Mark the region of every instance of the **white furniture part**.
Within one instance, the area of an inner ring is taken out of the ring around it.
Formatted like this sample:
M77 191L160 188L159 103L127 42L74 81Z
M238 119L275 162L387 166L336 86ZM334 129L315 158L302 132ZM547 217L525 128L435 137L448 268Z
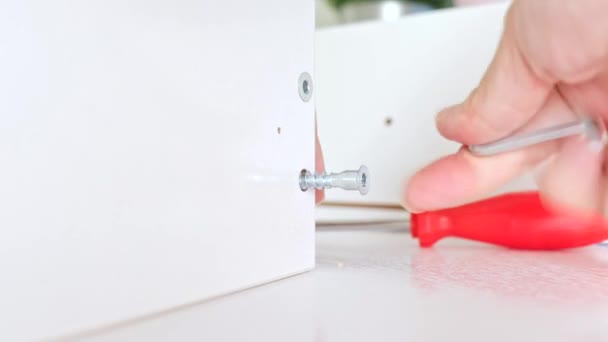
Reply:
M82 342L128 342L135 341L158 342L230 341L299 342L321 341L340 342L403 342L469 341L474 342L548 341L557 342L583 341L598 342L608 339L608 246L597 246L558 252L518 251L454 239L445 239L431 249L420 249L403 224L393 225L350 226L322 228L317 232L317 267L314 271L253 289L85 338Z
M220 295L309 270L314 266L314 194L300 192L297 179L301 168L314 169L314 101L304 102L298 94L298 78L303 71L313 74L314 2L305 0L285 2L279 0L241 1L183 0L167 1L105 0L79 1L9 0L0 2L0 284L0 341L18 341L66 336Z
M318 125L320 138L328 169L337 170L365 163L371 171L370 193L364 197L345 192L327 192L327 203L386 205L393 206L400 204L403 182L417 170L433 160L457 150L459 146L440 137L435 128L435 115L442 108L462 101L477 84L491 60L503 28L503 18L507 7L506 3L438 11L426 14L412 15L391 23L373 22L323 29L317 32L315 57ZM534 188L532 177L526 176L503 188L499 192Z

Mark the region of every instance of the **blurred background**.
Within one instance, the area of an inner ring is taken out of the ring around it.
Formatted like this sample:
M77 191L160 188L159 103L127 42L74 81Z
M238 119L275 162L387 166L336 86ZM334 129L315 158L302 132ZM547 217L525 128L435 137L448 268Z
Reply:
M460 146L441 137L435 128L435 115L440 109L463 100L478 83L491 60L500 37L509 1L501 0L316 0L315 71L315 103L319 136L328 172L358 168L362 164L368 165L371 174L370 193L363 197L358 192L327 191L325 201L316 210L317 222L325 224L397 221L408 220L409 214L400 206L404 183L419 169L433 160L456 151ZM529 176L506 186L497 192L531 189L534 183Z
M316 0L316 18L317 28L320 28L364 21L392 21L409 14L424 12L451 7L468 6L498 2L501 0Z

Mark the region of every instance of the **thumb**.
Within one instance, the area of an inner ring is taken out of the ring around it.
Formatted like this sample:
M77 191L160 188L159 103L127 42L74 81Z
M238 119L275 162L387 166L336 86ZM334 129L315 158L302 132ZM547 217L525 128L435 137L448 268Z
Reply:
M446 138L466 144L475 144L488 142L509 135L522 126L541 109L554 85L551 80L544 80L536 76L531 67L532 61L526 60L525 55L518 46L514 28L507 14L506 28L492 62L482 79L479 85L462 104L445 109L437 117L437 125L440 132Z

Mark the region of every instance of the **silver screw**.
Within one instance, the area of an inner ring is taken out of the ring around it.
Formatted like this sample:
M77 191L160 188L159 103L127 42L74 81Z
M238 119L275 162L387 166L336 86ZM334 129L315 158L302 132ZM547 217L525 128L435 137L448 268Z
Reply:
M338 173L334 173L328 174L324 173L320 174L314 174L307 170L302 170L299 179L300 189L303 191L307 191L311 189L328 189L336 187L345 190L358 190L363 195L368 194L370 181L368 168L363 165L356 171L345 171Z

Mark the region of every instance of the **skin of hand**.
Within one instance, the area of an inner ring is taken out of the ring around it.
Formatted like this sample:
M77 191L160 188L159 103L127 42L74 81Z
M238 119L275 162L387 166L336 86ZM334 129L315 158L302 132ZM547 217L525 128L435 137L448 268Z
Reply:
M597 117L602 123L608 120L608 0L557 1L553 0L514 0L505 18L504 31L494 57L479 85L463 103L445 109L438 114L436 121L439 132L446 138L464 145L484 143L516 133L571 121L583 116ZM537 180L543 202L550 208L588 213L605 213L608 200L606 163L606 153L602 143L588 141L581 137L572 137L490 157L475 157L462 147L457 153L442 158L423 168L411 178L405 189L402 203L411 212L427 211L456 206L479 199L516 177L543 164Z
M315 172L321 173L325 171L324 159L323 155L318 136L316 125L316 119L315 122ZM316 204L321 203L325 198L323 190L315 190L315 200Z

